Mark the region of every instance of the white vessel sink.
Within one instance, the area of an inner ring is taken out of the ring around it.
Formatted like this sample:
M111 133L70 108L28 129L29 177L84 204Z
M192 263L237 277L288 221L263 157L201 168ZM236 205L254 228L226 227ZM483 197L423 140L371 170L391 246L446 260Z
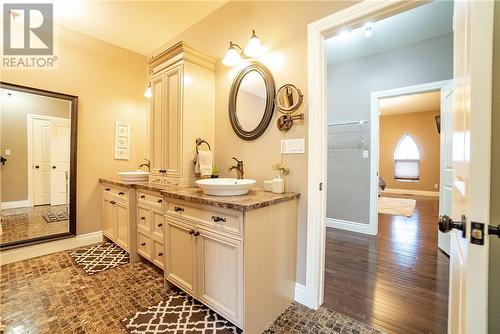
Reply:
M221 196L231 196L244 195L248 193L250 189L256 182L255 180L247 179L221 178L215 178L213 179L205 179L197 180L196 183L203 191L206 195Z
M121 178L124 182L139 182L148 181L149 172L141 171L132 171L130 172L119 172L117 173Z

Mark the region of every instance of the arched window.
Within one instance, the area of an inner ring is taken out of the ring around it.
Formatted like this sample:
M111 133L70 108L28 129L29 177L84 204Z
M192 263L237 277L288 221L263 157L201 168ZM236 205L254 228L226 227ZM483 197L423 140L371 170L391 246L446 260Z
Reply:
M413 139L408 135L404 135L401 139L396 147L394 154L394 177L396 180L409 181L419 181L419 168L420 154L417 145Z

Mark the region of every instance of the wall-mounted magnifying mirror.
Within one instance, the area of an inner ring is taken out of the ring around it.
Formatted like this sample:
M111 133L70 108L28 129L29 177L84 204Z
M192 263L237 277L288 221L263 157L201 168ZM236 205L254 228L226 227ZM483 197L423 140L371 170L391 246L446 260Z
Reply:
M263 65L257 62L253 62L239 73L236 77L232 85L229 97L229 114L232 127L236 134L241 138L247 140L252 140L261 136L268 126L272 118L274 107L275 87L272 75L268 69Z
M279 89L276 95L276 106L279 111L284 114L289 114L293 113L299 109L303 101L303 95L301 91L295 86L291 84L286 84Z

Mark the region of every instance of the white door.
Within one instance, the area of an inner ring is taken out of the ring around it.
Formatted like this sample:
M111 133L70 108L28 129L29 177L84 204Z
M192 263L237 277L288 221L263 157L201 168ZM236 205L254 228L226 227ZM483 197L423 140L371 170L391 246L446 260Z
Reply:
M465 231L465 238L462 237L462 232L454 228L451 233L450 248L450 280L448 332L453 334L468 333L488 333L488 243L487 226L489 222L490 204L491 107L492 95L491 85L492 75L493 7L493 2L479 1L456 1L454 12L454 79L453 128L453 161L452 220L459 220L462 214L466 216ZM486 235L483 245L472 244L471 222L478 222L486 224Z
M50 201L51 205L60 205L68 203L69 173L70 169L70 119L55 118L51 118L51 183L51 196Z
M51 178L50 180L51 168L50 162L51 156L51 126L50 121L43 119L32 118L32 137L31 139L33 148L32 153L33 165L32 163L33 181L33 205L45 205L50 204L51 200Z
M440 182L439 205L439 215L451 215L452 201L453 175L452 143L453 133L453 82L451 82L441 89L440 131ZM438 231L438 247L447 254L449 255L450 247L450 234Z

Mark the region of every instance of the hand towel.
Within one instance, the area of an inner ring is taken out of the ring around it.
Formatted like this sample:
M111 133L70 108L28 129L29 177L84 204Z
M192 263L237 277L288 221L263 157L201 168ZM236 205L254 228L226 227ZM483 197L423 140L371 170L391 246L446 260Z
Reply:
M209 150L205 151L200 151L198 152L198 156L199 172L201 177L210 177L212 174L212 152Z

